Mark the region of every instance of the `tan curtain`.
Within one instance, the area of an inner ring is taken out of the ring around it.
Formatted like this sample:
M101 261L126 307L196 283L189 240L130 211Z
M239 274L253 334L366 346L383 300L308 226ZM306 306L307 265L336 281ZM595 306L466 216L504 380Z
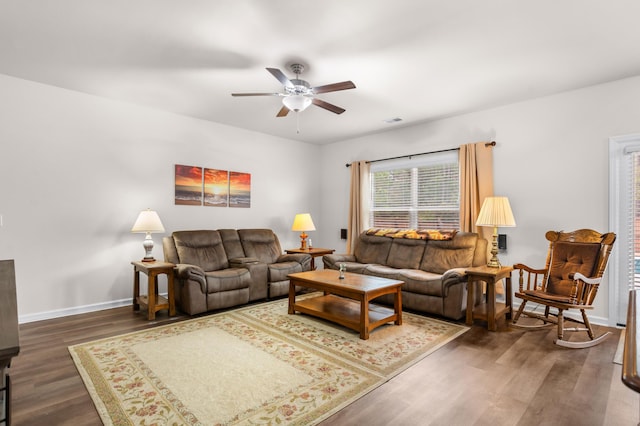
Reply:
M369 203L370 185L369 180L370 164L366 161L356 161L351 164L351 180L350 193L349 220L346 251L350 254L354 252L355 244L359 234L369 227Z
M493 165L492 144L484 142L460 145L459 156L460 188L460 230L468 232L476 232L489 242L487 249L489 257L493 231L488 227L477 227L475 224L485 197L493 195ZM498 283L495 290L500 294L504 292L502 284ZM483 284L481 292L475 292L479 296L487 290ZM475 299L479 303L479 298Z
M493 157L492 144L484 142L460 145L459 158L460 184L460 227L461 231L472 232L477 232L490 242L492 238L492 230L487 227L476 227L475 223L485 197L493 195Z

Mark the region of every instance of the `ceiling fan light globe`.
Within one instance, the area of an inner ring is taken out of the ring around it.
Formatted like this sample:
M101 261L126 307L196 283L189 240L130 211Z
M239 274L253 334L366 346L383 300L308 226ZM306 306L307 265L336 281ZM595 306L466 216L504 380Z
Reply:
M312 99L303 95L291 95L283 98L282 102L288 109L297 112L304 111L312 103Z

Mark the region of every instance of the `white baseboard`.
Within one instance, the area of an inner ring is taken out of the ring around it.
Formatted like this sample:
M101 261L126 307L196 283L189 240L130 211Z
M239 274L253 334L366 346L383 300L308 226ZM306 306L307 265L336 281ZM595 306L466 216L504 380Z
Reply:
M19 324L27 323L63 317L80 314L98 311L132 305L132 299L129 298L124 299L88 305L74 307L57 310L38 313L19 316L18 320ZM167 293L160 293L160 296L167 297Z
M33 322L86 313L132 305L131 298L119 300L95 304L62 309L58 310L44 312L19 316L18 320L20 324ZM602 326L608 326L608 318L589 315L589 319L591 323ZM577 312L565 312L565 318L582 320L581 315ZM521 304L514 300L513 307L515 313ZM545 312L543 307L539 305L534 310L541 313Z
M125 306L132 305L132 299L130 298L125 299L89 305L80 306L44 312L24 315L19 315L18 322L21 324L57 318L79 314L93 312L120 307Z

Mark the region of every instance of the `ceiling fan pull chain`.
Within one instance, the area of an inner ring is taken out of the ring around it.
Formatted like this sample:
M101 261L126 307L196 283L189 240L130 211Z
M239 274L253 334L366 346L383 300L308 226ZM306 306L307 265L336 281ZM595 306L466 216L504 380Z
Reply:
M298 134L300 133L299 122L299 117L300 113L298 112L296 112L296 133Z

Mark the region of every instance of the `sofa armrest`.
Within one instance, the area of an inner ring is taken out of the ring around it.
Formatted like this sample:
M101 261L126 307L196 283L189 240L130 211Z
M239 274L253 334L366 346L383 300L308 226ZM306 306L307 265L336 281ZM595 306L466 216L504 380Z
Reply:
M177 264L174 269L175 276L179 279L184 280L191 280L196 282L200 284L202 292L206 294L206 278L205 271L200 267L195 265L187 264Z
M451 287L458 284L462 282L466 283L467 279L466 271L465 273L466 268L453 268L446 271L442 276L443 293L445 297L447 296L450 288Z
M311 270L311 262L312 258L311 255L302 253L293 253L291 254L282 254L277 258L276 263L287 262L296 262L300 264L303 272Z
M332 254L323 256L323 261L325 268L330 269L339 269L338 264L344 262L357 262L355 255L347 254Z
M301 253L293 253L291 254L283 254L281 255L277 258L275 263L294 261L302 264L308 256L310 259L310 255Z
M466 279L466 268L454 268L447 270L443 275L443 280L455 279L459 281L462 278Z

